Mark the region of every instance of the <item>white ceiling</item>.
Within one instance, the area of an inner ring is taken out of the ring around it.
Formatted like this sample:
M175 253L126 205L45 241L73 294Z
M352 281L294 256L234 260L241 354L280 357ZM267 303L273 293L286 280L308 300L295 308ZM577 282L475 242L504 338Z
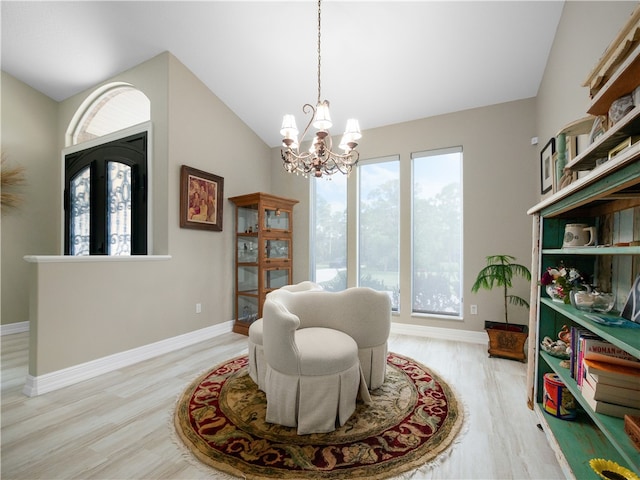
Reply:
M167 50L177 57L270 146L280 145L279 127L284 113L296 113L299 128L303 126L302 104L317 102L317 2L307 0L283 2L265 1L108 1L110 2L1 1L2 69L59 102ZM412 1L356 1L326 0L322 5L322 97L330 100L335 135L344 129L347 117L357 117L363 130L410 120L536 96L563 7L563 1Z

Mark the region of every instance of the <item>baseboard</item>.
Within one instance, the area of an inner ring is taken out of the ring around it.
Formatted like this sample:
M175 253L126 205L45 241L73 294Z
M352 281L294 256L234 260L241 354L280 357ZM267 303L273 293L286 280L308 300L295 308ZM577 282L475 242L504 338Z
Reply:
M53 372L38 376L27 375L23 393L30 397L36 396L75 384L80 382L151 358L177 350L232 331L233 321L222 323L133 349Z
M481 332L435 327L391 322L391 332L399 334L437 338L447 340L452 340L470 343L483 344L487 344L488 340L488 334L484 331Z
M29 321L25 321L23 322L17 322L8 324L4 324L0 325L0 336L21 333L29 331Z

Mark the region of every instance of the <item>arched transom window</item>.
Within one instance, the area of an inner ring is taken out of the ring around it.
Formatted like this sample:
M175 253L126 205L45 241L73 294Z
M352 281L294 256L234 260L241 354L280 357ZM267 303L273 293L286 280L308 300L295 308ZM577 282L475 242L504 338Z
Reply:
M106 88L106 90L96 92L98 96L94 99L89 99L90 103L84 110L72 133L72 141L73 145L97 138L150 120L150 101L145 94L131 85L123 84L117 84Z

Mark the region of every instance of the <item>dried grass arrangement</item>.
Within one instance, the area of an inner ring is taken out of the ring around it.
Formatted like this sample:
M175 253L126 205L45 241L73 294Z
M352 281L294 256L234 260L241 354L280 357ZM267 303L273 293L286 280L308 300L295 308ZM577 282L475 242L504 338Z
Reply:
M25 174L26 168L22 166L9 165L7 158L3 154L0 158L0 205L3 212L9 209L17 207L22 202L23 198L22 194L15 192L14 189L25 184L26 180Z

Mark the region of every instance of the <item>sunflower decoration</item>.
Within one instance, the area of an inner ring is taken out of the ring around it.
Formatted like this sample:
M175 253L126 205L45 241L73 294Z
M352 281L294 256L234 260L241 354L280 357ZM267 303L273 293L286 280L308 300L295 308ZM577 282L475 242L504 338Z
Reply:
M640 480L640 477L633 472L626 468L621 466L614 461L602 459L594 458L589 463L592 469L597 473L599 477L605 480Z

